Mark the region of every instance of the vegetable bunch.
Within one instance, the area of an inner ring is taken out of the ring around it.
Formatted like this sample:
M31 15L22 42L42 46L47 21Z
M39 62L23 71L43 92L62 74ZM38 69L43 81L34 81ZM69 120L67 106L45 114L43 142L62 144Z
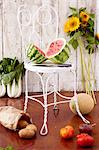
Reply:
M70 38L70 39L68 43L70 45L75 49L77 49L79 46L80 54L81 68L82 78L82 82L83 88L86 92L87 93L93 96L93 97L95 101L95 98L94 93L92 88L93 86L91 80L95 81L94 82L95 85L96 83L94 72L94 70L92 62L93 56L92 54L94 53L96 48L98 47L99 41L99 34L96 34L95 36L94 30L95 18L95 14L87 11L86 8L82 8L78 9L70 7L71 12L72 12L68 17L67 21L65 22L64 29L64 33L65 31Z
M23 63L19 63L19 62L16 58L16 56L14 59L8 58L2 58L4 59L0 61L0 97L4 96L6 92L6 88L7 89L7 93L9 97L19 97L21 94L21 79L24 73L24 67Z

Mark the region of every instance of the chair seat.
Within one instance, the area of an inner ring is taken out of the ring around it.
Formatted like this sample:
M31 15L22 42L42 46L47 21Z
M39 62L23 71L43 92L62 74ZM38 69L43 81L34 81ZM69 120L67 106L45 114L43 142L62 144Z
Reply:
M71 64L53 64L49 63L43 64L34 64L31 62L28 62L24 63L24 65L25 69L33 72L44 73L52 73L59 72L57 73L62 72L73 67L73 65Z

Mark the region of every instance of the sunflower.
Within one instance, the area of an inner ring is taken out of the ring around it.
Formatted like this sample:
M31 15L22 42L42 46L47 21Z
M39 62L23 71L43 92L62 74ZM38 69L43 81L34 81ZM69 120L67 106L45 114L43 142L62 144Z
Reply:
M85 12L81 12L80 15L82 21L84 22L88 22L89 18L90 18L88 14Z
M79 28L80 24L79 18L77 17L71 16L73 17L70 17L67 21L64 26L64 32L69 32L70 31L71 32L77 30Z

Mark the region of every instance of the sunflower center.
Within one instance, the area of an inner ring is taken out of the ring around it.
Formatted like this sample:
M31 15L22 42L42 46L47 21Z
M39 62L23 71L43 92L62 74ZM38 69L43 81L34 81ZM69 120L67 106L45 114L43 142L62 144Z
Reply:
M78 24L76 22L72 22L71 25L71 27L74 27Z
M87 15L85 13L84 18L87 18Z

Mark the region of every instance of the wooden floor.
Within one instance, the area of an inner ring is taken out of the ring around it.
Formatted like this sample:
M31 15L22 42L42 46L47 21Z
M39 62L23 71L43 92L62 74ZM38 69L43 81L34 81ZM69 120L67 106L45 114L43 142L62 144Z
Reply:
M84 150L81 148L77 147L76 140L76 136L74 139L70 140L67 141L60 138L59 133L60 128L61 128L69 124L73 126L74 127L76 132L75 134L78 134L78 127L80 123L82 123L81 119L77 116L74 115L70 110L68 106L68 104L62 104L59 106L60 112L59 110L59 115L56 117L54 116L53 111L53 107L51 107L50 106L48 115L49 115L48 119L48 123L49 133L47 136L41 136L39 133L41 127L43 122L43 110L41 106L35 102L34 102L30 100L28 104L28 109L27 111L29 112L33 119L33 122L37 125L38 129L38 131L35 139L29 140L24 140L19 138L17 133L9 130L0 125L0 147L4 147L8 145L12 145L13 146L15 150ZM95 139L95 143L93 149L95 150L99 150L99 93L96 93L97 100L97 104L92 112L88 115L85 117L88 119L93 123L96 123L96 125L93 131L93 136ZM0 106L10 105L23 110L24 96L21 96L21 97L17 99L1 98L0 101ZM51 95L47 98L50 103L53 99L53 95ZM72 95L72 93L66 93L65 91L64 95ZM87 150L91 150L91 148L87 148ZM62 99L58 98L59 101Z

